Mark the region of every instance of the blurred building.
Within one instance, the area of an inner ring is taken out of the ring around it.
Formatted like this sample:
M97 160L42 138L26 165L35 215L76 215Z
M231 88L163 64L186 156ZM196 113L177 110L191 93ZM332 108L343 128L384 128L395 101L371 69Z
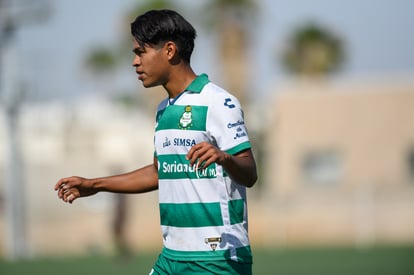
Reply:
M153 125L154 118L136 110L128 110L117 105L98 98L84 98L80 101L72 104L67 102L32 103L22 106L19 118L20 139L18 141L22 149L23 167L19 167L24 181L25 190L21 190L26 198L27 236L29 249L33 255L46 254L103 253L114 249L116 239L112 232L118 198L113 194L103 193L89 198L76 201L71 205L63 203L57 197L54 186L60 178L75 175L86 177L97 177L132 171L153 161ZM159 227L157 193L136 197L128 197L128 208L125 234L132 247L153 247L161 242ZM3 202L0 206L0 256L5 254L7 233L5 222L5 183L7 146L8 142L4 123L0 123L0 195ZM145 233L135 229L150 223L157 230L151 230ZM3 112L0 112L0 120L4 121Z
M264 190L262 211L256 222L263 225L261 243L274 245L337 244L369 245L376 243L414 243L414 82L384 82L376 84L359 84L335 85L324 82L305 82L287 87L279 93L272 106L264 108L270 112L270 119L265 125L267 133Z

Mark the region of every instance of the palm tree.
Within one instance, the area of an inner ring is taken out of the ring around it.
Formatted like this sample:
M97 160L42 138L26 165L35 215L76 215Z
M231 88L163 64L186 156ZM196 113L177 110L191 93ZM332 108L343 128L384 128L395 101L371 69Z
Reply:
M120 62L121 56L124 56L125 51L130 50L131 46L131 38L129 29L130 27L130 23L134 20L136 16L145 12L152 9L172 8L173 6L170 0L146 0L135 5L125 13L122 24L123 29L119 44L109 48L98 47L94 49L92 49L86 57L86 61L85 64L88 70L93 73L100 73L108 71L114 70Z
M134 4L124 15L121 22L122 33L117 44L109 47L104 47L98 46L89 51L85 58L85 67L90 74L106 89L111 89L111 86L109 82L116 74L120 68L124 68L123 66L131 61L126 53L131 52L131 46L130 23L134 20L136 16L152 9L158 9L173 8L175 7L170 0L146 0ZM155 104L159 101L161 97L153 96L146 96L144 91L144 95L138 101L136 98L136 93L117 93L116 95L112 95L115 100L127 107L132 107L140 103L144 109L147 107L152 110L151 106ZM147 100L151 101L151 104L145 104Z
M248 67L248 58L250 35L250 27L256 18L258 7L255 0L212 0L204 7L203 12L206 11L207 21L205 25L208 29L213 29L218 36L219 63L217 68L222 68L221 74L225 83L224 87L237 97L244 108L251 107L247 93ZM265 131L260 125L251 125L249 129L249 134L255 150L255 157L260 174L265 150L263 149ZM260 193L262 184L258 183L259 188L255 188L256 195ZM251 117L254 114L250 113Z
M342 42L336 35L326 29L316 25L317 24L307 24L297 29L294 33L283 55L283 64L288 71L298 75L312 78L324 76L335 71L339 68L343 61L344 56Z
M94 74L99 75L103 73L109 73L113 71L118 63L116 58L112 50L108 48L100 47L92 50L87 54L85 62L85 65L88 71L92 72Z
M246 101L247 67L248 38L249 34L248 24L255 14L256 6L253 0L212 0L203 10L207 11L208 20L207 27L213 28L218 33L218 45L220 62L222 69L222 73L226 88L236 95L242 103Z
M126 18L128 22L129 23L133 21L137 15L145 13L147 11L155 9L157 10L160 9L174 9L175 5L173 4L171 0L148 0L144 1L140 1L140 3L135 4L129 12L127 12Z

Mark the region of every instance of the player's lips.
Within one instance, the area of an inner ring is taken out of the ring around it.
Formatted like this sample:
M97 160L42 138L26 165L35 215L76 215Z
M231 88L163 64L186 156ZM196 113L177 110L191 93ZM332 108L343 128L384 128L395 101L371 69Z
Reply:
M141 80L142 80L142 79L144 72L139 71L135 72L138 74L138 79Z

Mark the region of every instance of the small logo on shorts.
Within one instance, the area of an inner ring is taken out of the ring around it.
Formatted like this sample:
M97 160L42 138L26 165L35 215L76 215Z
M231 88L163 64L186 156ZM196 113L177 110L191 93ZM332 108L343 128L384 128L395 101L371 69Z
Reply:
M210 245L211 249L214 251L215 251L219 243L221 243L222 239L221 237L213 237L211 238L205 238L205 243Z

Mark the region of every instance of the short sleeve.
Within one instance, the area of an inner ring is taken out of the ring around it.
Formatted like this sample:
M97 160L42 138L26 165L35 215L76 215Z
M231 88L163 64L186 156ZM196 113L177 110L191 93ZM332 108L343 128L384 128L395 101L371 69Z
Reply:
M237 98L226 92L220 92L209 98L209 103L207 119L207 132L211 139L215 141L216 145L222 150L233 155L238 153L251 147L248 135L247 128L245 124L243 111Z

